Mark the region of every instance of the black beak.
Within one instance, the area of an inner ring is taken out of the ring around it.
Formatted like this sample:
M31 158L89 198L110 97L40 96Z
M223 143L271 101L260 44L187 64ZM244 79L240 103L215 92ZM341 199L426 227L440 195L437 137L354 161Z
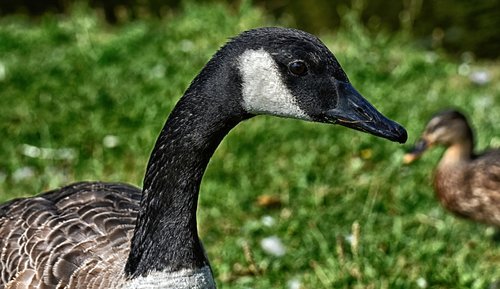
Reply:
M369 133L389 140L401 143L405 143L407 139L407 132L401 125L385 117L379 112L365 99L354 89L350 83L344 82L339 82L338 86L339 102L336 108L326 112L326 116L329 120L346 127Z

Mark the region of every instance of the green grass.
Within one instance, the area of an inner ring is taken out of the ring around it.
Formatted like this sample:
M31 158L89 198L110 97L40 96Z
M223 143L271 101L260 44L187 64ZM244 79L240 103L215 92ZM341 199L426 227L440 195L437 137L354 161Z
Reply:
M286 288L289 280L298 279L304 288L418 288L418 282L425 280L427 288L486 288L500 277L500 246L492 240L492 230L485 226L455 218L441 208L435 198L430 184L431 172L442 150L435 150L410 167L400 164L404 151L409 145L403 146L344 128L268 117L257 117L241 124L229 134L214 155L204 179L200 198L199 227L220 288ZM246 6L237 11L218 6L189 7L184 12L163 21L140 21L117 27L107 27L91 12L81 8L67 18L46 17L34 22L18 18L0 18L0 74L0 201L31 195L75 181L86 180L120 181L140 185L150 150L170 110L202 66L225 40L243 30L274 23L259 11ZM500 146L500 71L497 63L463 63L415 47L403 36L382 34L368 36L351 13L344 20L344 28L321 36L339 59L355 87L381 111L407 127L412 144L430 116L439 109L452 106L462 108L471 118L476 129L479 147ZM259 247L260 239L273 235L280 237L288 250L284 257L270 257ZM488 71L492 79L487 85L474 85L464 73L467 69ZM279 196L283 205L277 210L257 206L259 195ZM353 247L347 240L359 225L358 244ZM262 216L272 216L277 223L268 228L261 223ZM110 148L104 145L109 136L117 137L118 145ZM260 269L260 275L247 274L252 261ZM254 262L244 255L250 251Z

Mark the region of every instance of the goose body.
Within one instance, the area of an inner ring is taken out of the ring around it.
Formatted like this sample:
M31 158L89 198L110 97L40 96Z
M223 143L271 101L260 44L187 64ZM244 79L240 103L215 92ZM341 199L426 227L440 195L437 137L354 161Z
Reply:
M336 123L395 141L406 142L406 131L398 124L384 117L353 88L333 54L316 37L301 31L283 28L261 28L245 32L231 40L216 53L194 80L171 112L153 148L146 171L142 189L124 184L93 182L76 183L35 197L13 200L0 206L0 289L27 288L216 288L210 266L197 232L196 209L201 179L210 158L225 135L240 122L256 115L263 114L327 123Z
M417 143L413 151L406 155L407 162L411 162L419 157L426 149L435 145L442 145L446 147L444 154L437 166L434 176L434 189L437 197L444 208L457 215L468 219L495 226L500 228L500 149L492 149L479 154L474 153L473 149L474 145L473 132L465 116L456 110L448 110L436 114L428 123L421 138Z

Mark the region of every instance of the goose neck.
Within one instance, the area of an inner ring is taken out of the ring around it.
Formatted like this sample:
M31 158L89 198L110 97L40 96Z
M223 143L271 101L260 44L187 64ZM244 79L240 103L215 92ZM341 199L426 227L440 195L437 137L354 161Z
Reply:
M200 183L210 158L219 144L227 133L242 120L249 117L238 110L238 106L227 101L222 101L223 97L214 97L192 93L190 89L176 105L159 136L150 158L145 178L140 211L131 245L131 250L125 271L129 276L136 277L156 271L174 271L199 268L209 265L197 233L196 213Z

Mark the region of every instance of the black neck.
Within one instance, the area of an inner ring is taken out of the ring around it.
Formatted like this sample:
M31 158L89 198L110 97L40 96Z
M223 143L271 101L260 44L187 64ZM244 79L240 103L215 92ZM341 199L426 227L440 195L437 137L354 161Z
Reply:
M250 116L243 112L237 100L238 96L228 97L228 88L223 85L210 87L204 86L199 76L173 110L160 135L150 158L145 178L140 211L131 245L131 250L125 269L127 276L136 277L154 271L175 271L188 268L199 268L208 264L197 231L196 213L199 189L201 180L210 158L226 134L241 121ZM239 93L230 90L229 93ZM225 78L227 82L233 80Z

